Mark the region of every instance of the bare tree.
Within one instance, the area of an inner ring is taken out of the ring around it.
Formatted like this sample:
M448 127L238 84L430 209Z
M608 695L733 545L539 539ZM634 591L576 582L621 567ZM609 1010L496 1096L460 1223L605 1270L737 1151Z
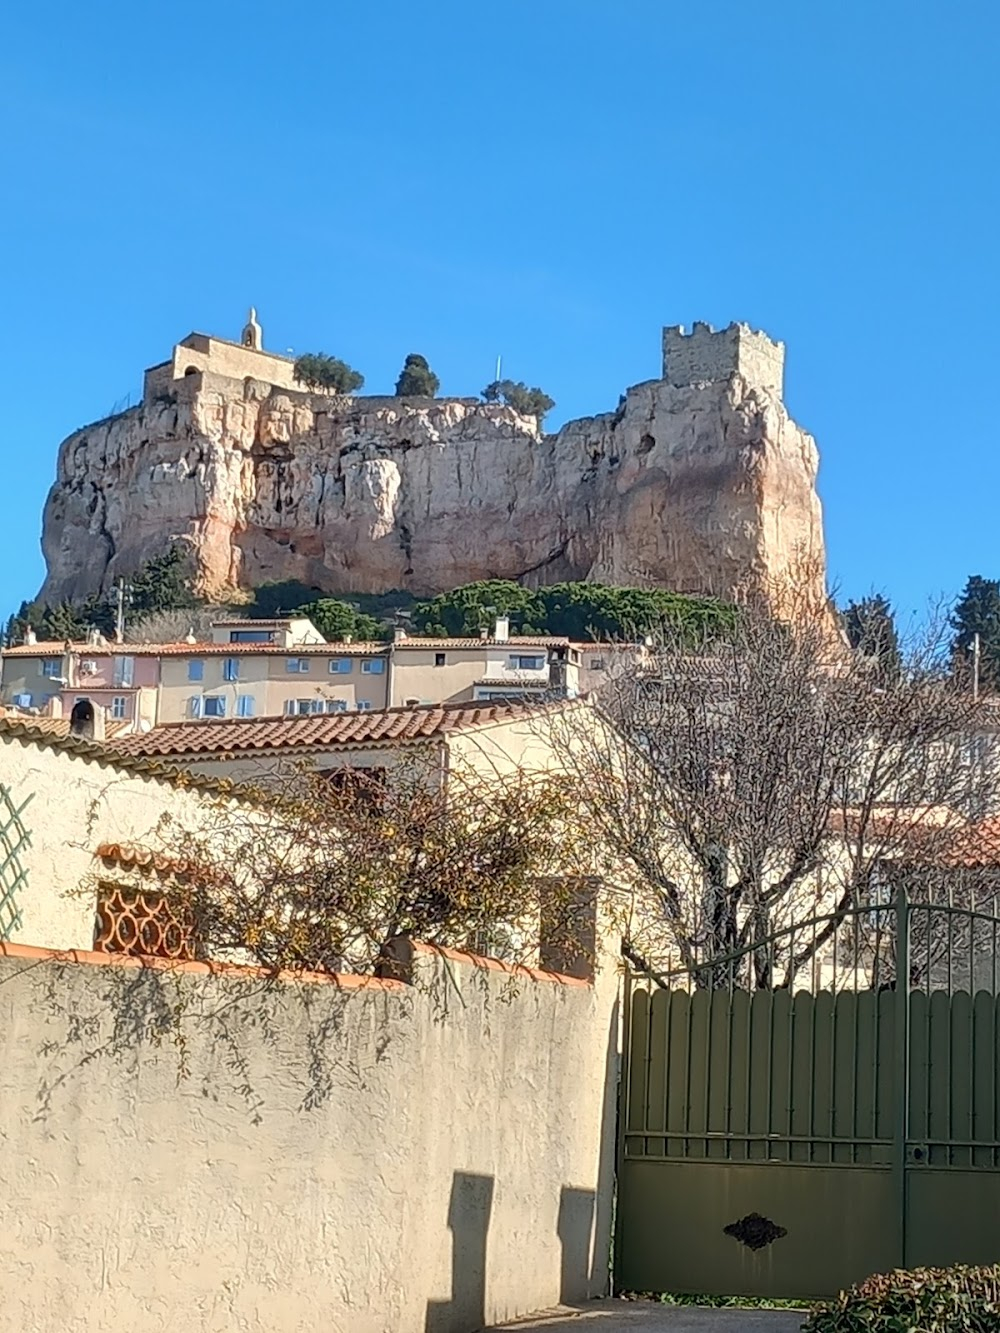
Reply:
M574 823L576 804L571 785L558 777L517 772L491 775L489 780L454 774L442 784L440 767L416 755L387 769L340 769L325 775L287 770L284 800L265 799L252 814L221 800L200 832L181 841L185 863L204 867L174 899L174 911L187 916L202 954L213 957L234 957L272 969L304 969L371 973L386 961L396 936L502 955L512 962L536 962L539 924L544 916L551 939L563 923L570 932L582 854Z
M799 618L794 628L748 606L726 636L695 647L667 627L643 664L621 658L600 698L608 727L602 732L579 725L578 717L567 713L558 741L565 767L575 776L593 828L619 869L658 910L637 915L631 945L632 953L665 967L681 965L703 986L733 981L733 956L743 957L742 983L760 987L787 985L826 956L842 922L870 901L875 868L912 851L918 832L925 859L967 824L967 811L983 802L995 779L989 768L970 762L970 747L982 724L979 707L968 694L955 689L942 662L936 635L909 647L900 672L890 675L838 639L822 617Z
M196 642L211 642L211 623L225 615L232 616L232 612L220 607L203 606L184 609L166 610L154 612L127 625L125 636L126 642L135 644L146 643L180 643L193 633Z

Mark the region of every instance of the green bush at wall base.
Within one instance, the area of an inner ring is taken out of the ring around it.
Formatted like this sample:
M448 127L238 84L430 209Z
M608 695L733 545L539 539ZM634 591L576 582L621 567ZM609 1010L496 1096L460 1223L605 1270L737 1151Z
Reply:
M888 1274L875 1275L830 1302L815 1308L804 1326L804 1333L996 1333L1000 1328L1000 1265L985 1267L958 1266L945 1269L897 1270Z

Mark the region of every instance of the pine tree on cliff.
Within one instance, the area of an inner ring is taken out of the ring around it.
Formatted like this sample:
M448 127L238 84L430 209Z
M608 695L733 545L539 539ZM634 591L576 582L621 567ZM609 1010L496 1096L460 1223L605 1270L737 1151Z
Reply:
M979 634L980 662L980 682L995 689L1000 687L1000 582L975 575L969 578L951 616L951 625L955 632L953 640L953 655L956 671L970 679L972 672L975 635Z
M296 359L293 369L293 379L307 388L315 390L327 390L342 394L352 393L364 386L364 376L340 359L321 353L305 354Z
M130 607L132 617L193 606L196 602L190 591L185 571L185 559L182 547L173 544L167 551L146 561L130 581Z
M901 654L893 609L887 599L879 594L848 603L843 613L843 624L851 647L877 663L880 673L889 681L897 682L901 668Z
M540 426L545 415L554 408L556 402L538 387L530 388L522 382L516 382L509 380L492 381L480 394L486 402L491 403L501 401L522 415L536 417Z
M434 397L439 389L440 383L439 379L430 368L426 358L420 354L411 353L407 355L395 388L395 397Z

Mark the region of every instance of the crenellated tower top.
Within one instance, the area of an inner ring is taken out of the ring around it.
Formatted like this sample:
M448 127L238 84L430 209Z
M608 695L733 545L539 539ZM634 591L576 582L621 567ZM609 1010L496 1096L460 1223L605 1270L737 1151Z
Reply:
M733 323L718 332L709 324L695 321L689 334L681 324L663 328L663 378L670 384L679 387L728 379L736 372L750 385L780 399L782 395L785 346L745 324Z

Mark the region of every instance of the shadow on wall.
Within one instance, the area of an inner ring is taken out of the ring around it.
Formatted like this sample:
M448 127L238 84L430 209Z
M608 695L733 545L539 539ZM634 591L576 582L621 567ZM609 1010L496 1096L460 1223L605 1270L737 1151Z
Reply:
M560 1190L560 1199L557 1228L561 1249L560 1288L560 1303L567 1304L585 1300L591 1296L593 1235L596 1195L594 1190L564 1187Z
M447 1301L428 1301L424 1333L472 1333L486 1325L486 1305L487 1246L494 1191L494 1177L458 1171L453 1177L447 1225L452 1233L451 1296ZM564 1187L561 1191L557 1227L561 1247L560 1302L565 1303L584 1301L592 1294L593 1273L592 1264L596 1195L594 1190Z
M448 1226L452 1234L451 1287L452 1295L448 1301L428 1301L424 1333L470 1333L485 1325L486 1275L486 1255L495 1181L492 1176L456 1171L453 1176L448 1216Z
M561 1248L559 1301L572 1306L608 1293L610 1284L611 1236L619 1059L619 1005L616 1000L610 1019L607 1040L597 1190L565 1186L561 1187L556 1228ZM452 1236L451 1273L451 1298L427 1302L424 1333L472 1333L486 1324L487 1248L495 1186L494 1176L461 1171L453 1173L447 1224Z

